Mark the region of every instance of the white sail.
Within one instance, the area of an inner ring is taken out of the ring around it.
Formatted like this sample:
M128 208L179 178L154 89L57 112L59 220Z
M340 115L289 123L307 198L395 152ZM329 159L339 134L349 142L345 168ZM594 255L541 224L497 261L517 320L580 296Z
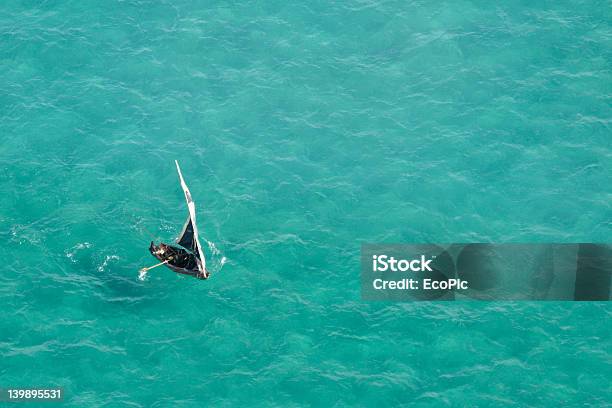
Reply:
M175 159L175 162L179 177L182 189L183 189L188 207L189 213L188 217L181 233L177 241L180 244L187 247L184 242L191 242L190 249L192 249L199 260L198 267L201 273L205 275L207 274L206 269L206 260L201 246L199 241L198 232L196 221L195 203L193 201L189 190L183 178L178 162Z

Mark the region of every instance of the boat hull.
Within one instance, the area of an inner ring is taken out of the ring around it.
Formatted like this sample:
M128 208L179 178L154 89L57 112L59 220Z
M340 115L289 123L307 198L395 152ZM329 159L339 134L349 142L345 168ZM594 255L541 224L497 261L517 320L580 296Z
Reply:
M172 261L168 261L168 258L160 251L160 247L163 245L170 248L175 250L184 251L182 248L178 248L167 244L161 243L159 245L155 245L153 241L152 241L149 248L150 253L161 262L168 262L164 265L174 272L181 274L188 275L200 279L204 280L208 278L209 274L207 270L205 275L200 272L197 268L186 268L175 265L171 263Z

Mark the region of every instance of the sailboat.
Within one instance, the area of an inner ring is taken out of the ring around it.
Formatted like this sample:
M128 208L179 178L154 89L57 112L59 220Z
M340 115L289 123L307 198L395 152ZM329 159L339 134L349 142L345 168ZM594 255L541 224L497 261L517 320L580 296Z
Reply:
M206 267L206 261L204 253L199 241L196 219L195 204L192 199L191 194L184 180L178 161L175 160L181 187L184 193L188 209L188 213L186 221L180 234L176 240L176 245L172 245L161 242L157 246L152 240L148 251L155 257L162 262L149 268L143 268L142 272L157 266L165 265L175 272L192 276L201 279L207 279L210 275Z

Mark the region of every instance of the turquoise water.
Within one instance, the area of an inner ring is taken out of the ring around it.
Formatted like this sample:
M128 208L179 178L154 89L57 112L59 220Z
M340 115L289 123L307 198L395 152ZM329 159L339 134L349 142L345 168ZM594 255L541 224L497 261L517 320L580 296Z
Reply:
M415 404L419 406L604 406L612 400L611 311L608 303L370 303L359 300L359 250L361 242L609 242L612 235L611 176L612 13L608 2L514 2L505 6L482 2L286 2L8 1L0 5L0 238L4 251L0 279L0 386L64 386L67 406L387 406ZM179 276L164 268L152 269L142 282L137 269L155 263L148 251L149 231L169 242L183 225L186 209L172 160L179 159L195 200L214 276L206 282Z

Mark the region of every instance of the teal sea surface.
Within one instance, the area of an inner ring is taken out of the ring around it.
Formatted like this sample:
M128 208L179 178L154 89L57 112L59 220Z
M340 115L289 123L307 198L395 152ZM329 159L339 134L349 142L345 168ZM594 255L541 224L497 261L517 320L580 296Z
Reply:
M0 387L64 386L65 406L195 407L200 406L564 406L612 406L612 310L608 302L373 303L359 298L360 244L368 242L610 242L612 235L612 8L609 1L517 1L498 4L484 1L209 2L191 1L9 1L0 4L0 312ZM187 211L174 166L178 158L194 199L213 277L204 282L157 267L140 280L138 270L157 261L147 251L152 235L170 243L182 227Z

